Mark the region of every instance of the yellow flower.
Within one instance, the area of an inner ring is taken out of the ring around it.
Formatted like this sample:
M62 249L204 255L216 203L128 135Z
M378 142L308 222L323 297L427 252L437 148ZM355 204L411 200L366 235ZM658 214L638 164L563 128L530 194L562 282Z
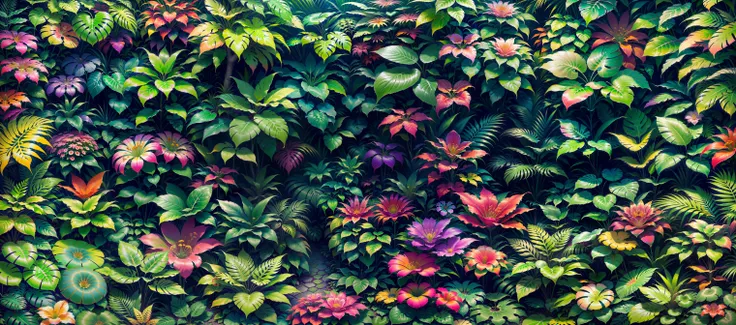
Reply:
M399 289L398 288L394 288L392 289L384 290L378 293L375 298L377 302L382 302L385 304L390 304L396 301Z
M599 235L598 239L600 243L610 248L621 251L629 251L637 247L636 241L628 240L630 236L627 232L621 231L607 231Z
M75 320L74 316L69 310L69 306L67 301L57 301L53 307L42 307L38 308L38 315L45 319L39 324L43 325L58 324L74 324Z

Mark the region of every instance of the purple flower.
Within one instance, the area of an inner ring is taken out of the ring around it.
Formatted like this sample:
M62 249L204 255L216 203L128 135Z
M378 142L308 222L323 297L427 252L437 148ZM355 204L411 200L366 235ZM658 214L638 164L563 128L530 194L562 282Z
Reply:
M466 249L469 245L478 240L471 238L467 238L451 237L447 242L440 244L435 247L434 254L438 256L449 257L460 254L463 254L465 247Z
M81 78L73 76L68 76L60 75L62 76L57 76L50 79L47 85L46 92L48 94L55 93L56 97L61 97L67 94L73 96L78 92L83 93L85 89Z
M101 60L93 55L87 53L77 54L79 53L74 53L67 58L63 63L64 68L64 72L68 75L75 76L79 77L91 72L95 71L98 66L101 65Z
M396 144L389 144L385 145L379 142L374 142L376 148L370 150L365 154L364 159L371 159L371 163L374 171L380 167L385 165L392 169L395 165L397 161L403 164L403 153L399 151L392 151L399 146Z
M420 223L416 221L408 228L408 233L412 238L411 245L423 250L431 250L443 240L456 236L462 233L458 228L447 228L451 220L450 219L436 220L432 218L427 218Z

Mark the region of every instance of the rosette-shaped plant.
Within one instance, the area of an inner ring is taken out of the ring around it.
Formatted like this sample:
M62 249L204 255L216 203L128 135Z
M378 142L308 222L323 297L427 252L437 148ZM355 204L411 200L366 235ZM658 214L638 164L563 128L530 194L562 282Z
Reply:
M90 54L86 53L74 53L65 59L62 65L66 74L72 76L80 77L90 73L96 70L102 63L100 59Z
M628 232L640 239L645 243L651 246L654 242L654 238L655 233L664 234L664 229L671 229L670 225L662 219L661 215L662 211L651 206L651 202L645 203L641 202L637 204L632 204L628 207L624 207L621 211L616 211L619 217L610 225L613 230L623 230Z
M497 37L491 42L491 44L497 56L504 58L509 58L514 56L518 54L518 50L521 48L521 44L515 44L515 38L511 38L505 39Z
M413 274L419 274L420 276L429 277L434 275L441 268L435 263L435 259L430 255L422 253L409 252L404 254L398 254L388 262L389 270L390 273L397 273L397 276L404 277Z
M68 161L76 161L96 152L99 148L94 138L87 134L77 131L73 131L69 132L61 133L52 137L50 143L49 152L58 156L60 159Z
M610 306L614 299L614 292L605 285L601 283L592 283L584 286L577 291L576 296L577 304L582 310L589 311L595 311L607 308Z
M397 162L403 165L404 157L402 151L396 150L399 146L396 144L385 144L378 142L374 142L375 147L372 149L367 151L364 157L365 160L371 159L371 165L374 171L384 165L392 169L393 169Z
M195 27L195 21L199 19L198 10L196 6L196 1L160 0L148 0L149 8L142 13L145 20L144 26L148 31L148 35L157 34L160 39L154 39L151 45L157 48L161 48L167 39L173 43L177 39L186 45L188 40L189 33L193 31Z
M375 211L371 208L368 207L369 198L367 196L361 200L357 196L347 202L342 203L340 208L338 208L340 215L343 219L342 223L344 225L350 222L356 223L362 220L367 220L375 216Z
M437 104L435 108L438 115L443 110L454 104L460 105L470 109L471 96L467 89L474 87L467 81L463 80L457 81L454 85L447 80L442 79L437 81L438 83L437 89L438 89L440 93L436 95Z
M162 236L155 234L146 234L139 239L145 244L152 247L151 251L168 251L168 263L178 270L183 278L189 277L195 268L201 266L202 260L199 255L223 244L215 239L209 238L201 239L208 227L204 226L195 226L194 218L190 218L185 223L181 231L171 222L163 223L161 226Z
M462 221L474 227L483 228L489 228L499 226L503 228L525 230L526 228L518 221L512 219L515 217L533 209L527 208L517 208L524 194L513 195L505 198L499 202L496 196L490 190L483 188L479 196L463 192L458 194L470 213L471 214L461 214L457 217Z
M402 303L406 302L407 305L412 308L417 309L421 308L428 304L430 298L434 298L436 295L436 291L427 281L422 283L411 283L407 284L404 288L400 289L398 295L398 302Z
M22 103L29 103L31 102L27 95L23 92L18 91L10 89L12 90L0 91L0 107L3 111L7 111L12 106L18 109L22 109Z
M325 319L333 318L340 320L347 315L354 316L352 317L358 316L361 310L367 309L366 306L359 302L359 296L348 296L343 292L338 293L334 292L330 292L324 299L322 306L322 310L320 310L318 314L320 318Z
M412 210L414 209L409 200L404 197L397 194L393 194L389 196L384 196L379 199L379 202L376 206L376 217L380 222L395 221L401 218L409 218L413 216Z
M105 298L107 291L107 285L104 278L97 272L93 270L85 268L78 267L65 270L61 275L61 280L59 284L59 289L64 297L77 304L90 305L96 303Z
M474 271L474 273L478 279L480 278L489 272L499 275L502 267L505 267L508 263L506 260L506 255L502 252L494 250L492 247L486 246L481 246L471 250L465 254L467 261L465 268L466 272Z
M425 218L422 222L414 221L411 226L408 227L407 231L412 240L411 241L412 246L416 247L422 250L432 250L437 245L443 241L456 236L462 233L462 231L453 227L447 228L452 219L446 219L438 220L431 218Z
M513 3L509 2L501 1L493 1L487 4L489 9L485 13L498 18L508 18L512 16L516 13L516 9Z
M309 294L300 298L297 303L292 306L291 310L291 314L287 317L287 321L291 321L291 325L318 325L323 324L318 314L322 307L324 300L321 293L315 293L313 294Z
M416 133L418 129L418 122L433 120L425 114L417 111L421 108L416 107L414 108L410 108L406 110L392 109L395 114L386 116L378 126L389 125L389 130L392 137L403 129L416 138Z
M617 19L614 13L609 13L606 17L608 23L598 23L594 24L602 31L592 33L592 38L595 39L592 48L608 43L617 43L624 56L623 66L629 69L636 69L636 64L635 57L645 62L644 50L648 37L646 33L640 32L633 29L633 23L630 22L630 15L628 11L621 15L621 17Z

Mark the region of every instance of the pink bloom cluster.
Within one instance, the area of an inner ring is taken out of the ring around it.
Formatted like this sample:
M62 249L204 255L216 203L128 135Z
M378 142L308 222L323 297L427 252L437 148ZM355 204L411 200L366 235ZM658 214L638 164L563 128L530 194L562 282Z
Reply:
M146 162L158 164L157 156L163 156L166 164L177 158L184 167L190 161L195 161L193 147L188 140L177 133L166 131L157 134L156 137L144 134L140 134L125 140L116 147L113 157L114 168L120 173L124 173L126 166L130 162L131 168L138 174Z
M51 146L49 149L50 153L55 154L63 160L74 161L98 150L99 148L95 140L90 135L77 131L73 131L54 135L51 140Z
M294 325L302 324L321 325L323 321L327 321L331 319L341 320L346 316L358 316L361 310L367 309L367 307L359 302L359 296L349 296L344 293L330 292L324 296L320 293L310 294L299 299L298 303L291 308L291 314L286 318Z
M421 283L409 283L403 288L399 290L397 300L401 303L406 303L410 308L419 309L425 306L429 303L429 299L435 298L435 304L438 306L444 306L453 311L458 312L460 308L460 303L464 301L458 294L457 292L451 291L445 288L439 288L435 289L427 282Z

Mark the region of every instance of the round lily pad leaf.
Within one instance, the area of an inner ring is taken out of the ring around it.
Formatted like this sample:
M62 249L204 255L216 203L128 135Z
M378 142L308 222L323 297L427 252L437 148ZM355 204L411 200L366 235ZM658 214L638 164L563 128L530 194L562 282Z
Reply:
M62 274L59 289L64 297L77 304L82 304L87 305L96 303L103 299L107 293L107 285L103 277L96 271L84 268L73 268L65 270Z
M2 247L2 252L6 259L10 262L19 266L26 268L30 267L36 261L38 254L36 247L30 243L25 241L18 241L16 242L9 242L5 243Z
M33 288L43 290L55 290L58 284L60 277L60 272L58 266L49 260L37 260L34 265L23 272L23 279Z
M83 241L75 240L61 240L56 242L52 250L53 253L59 265L63 268L74 268L78 267L87 268L100 268L104 263L104 253L92 245Z

